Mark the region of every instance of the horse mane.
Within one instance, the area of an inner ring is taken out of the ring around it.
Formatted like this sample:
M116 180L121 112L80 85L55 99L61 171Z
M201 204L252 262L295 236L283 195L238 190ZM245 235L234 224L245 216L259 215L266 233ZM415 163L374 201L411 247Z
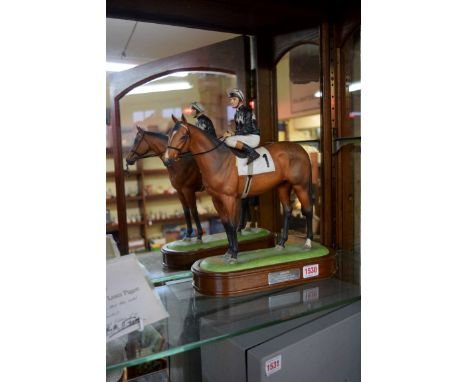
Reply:
M148 131L144 131L146 132L144 133L149 135L160 139L167 143L168 140L168 136L165 134L158 132Z
M219 145L221 141L217 138L206 132L205 130L201 129L194 125L189 123L190 122L185 122L186 125L195 129L206 137L207 137L210 142L215 146ZM180 125L184 123L183 121L179 121L178 124L175 125L173 129L179 129ZM222 142L224 146L226 145L224 144L226 143Z

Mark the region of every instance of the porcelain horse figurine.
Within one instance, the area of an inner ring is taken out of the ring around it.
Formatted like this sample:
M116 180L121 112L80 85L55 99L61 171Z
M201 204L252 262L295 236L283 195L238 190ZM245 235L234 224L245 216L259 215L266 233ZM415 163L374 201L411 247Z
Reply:
M177 192L177 195L183 207L187 229L184 240L189 241L193 233L191 217L193 218L197 229L197 241L202 242L202 230L196 204L196 196L195 192L203 190L202 177L196 162L193 158L187 157L168 166L164 161L162 157L166 150L168 139L167 135L156 132L149 132L144 130L137 126L138 131L131 149L126 158L127 164L131 165L140 159L157 156L161 159L166 166L171 184Z
M187 122L183 115L180 121L173 116L175 124L170 132L166 153L164 157L166 161L177 163L177 158L184 157L184 153L190 151L199 167L206 190L212 197L214 206L218 212L227 234L229 246L225 256L228 262L234 263L237 261L238 245L236 231L239 221L240 198L245 192L247 180L251 182L247 196L254 196L276 187L278 191L284 213L283 232L278 246L283 249L288 237L289 217L291 216L290 191L294 190L301 204L303 214L306 218L306 237L305 248L311 248L312 238L312 191L311 164L306 151L298 143L288 142L271 143L267 147L275 166L275 171L256 175L248 180L246 175L238 175L235 155L223 142L214 138ZM261 156L258 160L263 160Z

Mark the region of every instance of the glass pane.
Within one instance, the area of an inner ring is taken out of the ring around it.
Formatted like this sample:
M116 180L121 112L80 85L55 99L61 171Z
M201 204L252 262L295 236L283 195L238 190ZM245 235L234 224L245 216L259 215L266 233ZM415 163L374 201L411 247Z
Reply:
M325 279L302 285L242 296L225 298L202 296L193 289L191 280L176 283L155 288L169 313L169 318L145 327L144 332L135 332L107 343L107 371L122 368L189 351L210 343L250 332L323 311L348 304L360 300L360 287L334 279Z
M342 70L344 81L343 89L344 98L342 104L342 122L338 129L339 138L347 138L351 137L358 138L352 141L342 140L343 147L338 151L337 160L339 171L337 177L338 193L340 197L340 215L338 221L337 233L338 237L337 243L344 256L349 256L355 259L355 264L360 263L361 188L361 150L360 146L361 124L361 83L360 42L360 29L356 29L347 39L342 48ZM360 283L360 275L359 266L350 266L340 268L340 279L355 283Z
M284 55L277 64L276 69L278 124L278 141L293 141L314 140L320 138L320 80L319 47L312 44L305 44L294 48Z
M342 213L338 222L341 226L338 227L338 231L341 232L341 237L338 241L340 250L343 256L348 256L354 259L354 263L348 263L346 267L340 268L339 276L341 280L354 283L360 283L360 273L358 264L360 264L361 208L361 162L361 151L360 144L348 144L341 149L339 153L339 159L342 163L342 168L341 177L338 183L342 190Z
M361 74L360 57L361 53L360 44L360 30L358 30L348 39L343 48L345 88L345 93L344 116L341 131L341 137L349 137L354 136L356 137L361 135Z
M320 136L321 122L320 107L321 103L320 80L319 46L312 44L303 44L292 49L281 58L276 67L278 137L278 141L294 141L300 143L309 155L312 166L312 180L315 198L313 220L313 226L314 240L320 241L320 217L321 203L320 199L321 189L320 171L321 159ZM289 234L290 240L304 240L306 229L305 219L301 213L301 206L293 192L291 198L293 210L289 228Z
M144 266L148 273L149 278L153 284L161 284L165 283L169 281L187 278L192 279L192 272L189 270L172 270L168 268L163 266L162 257L162 253L158 250L148 252L140 253L136 255L139 262Z
M354 145L352 154L353 180L353 245L353 251L360 255L361 219L361 153L361 149L360 145Z
M228 107L226 93L228 89L236 86L236 76L228 74L209 72L177 72L166 76L155 79L132 90L120 100L122 142L124 167L126 166L125 159L133 144L137 133L136 125L147 131L166 134L173 125L172 115L180 118L183 113L191 124L195 124L197 120L192 117L191 103L195 101L201 104L205 111L204 113L213 123L217 136L221 136L229 127L229 113L231 108ZM129 252L144 251L150 249L158 249L167 242L181 239L186 231L186 227L183 208L169 179L166 168L157 156L138 160L133 166L129 166L130 174L125 181L129 246ZM214 222L217 216L210 197L206 192L199 192L197 196L197 206L203 231L207 234L212 234L217 226ZM195 235L196 227L192 220Z

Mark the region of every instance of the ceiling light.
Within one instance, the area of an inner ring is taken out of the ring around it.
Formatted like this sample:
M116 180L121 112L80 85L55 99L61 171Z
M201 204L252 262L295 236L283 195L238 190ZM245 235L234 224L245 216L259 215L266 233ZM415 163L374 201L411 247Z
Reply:
M318 91L313 95L317 98L320 98L322 95L323 94L319 91Z
M106 62L106 72L118 72L130 69L138 65L134 64L122 63L110 62Z
M159 77L152 81L151 82L157 81L168 78L173 77L177 77L182 78L188 76L189 72L177 72L173 73Z
M359 82L354 82L356 83L351 83L349 86L349 92L353 92L356 91L361 90L361 83Z
M188 82L184 81L176 82L160 84L154 84L140 86L130 91L127 95L137 94L141 94L157 92L161 92L178 90L182 90L191 89L192 85Z
M168 76L177 77L185 77L190 73L188 72L176 72L171 74Z

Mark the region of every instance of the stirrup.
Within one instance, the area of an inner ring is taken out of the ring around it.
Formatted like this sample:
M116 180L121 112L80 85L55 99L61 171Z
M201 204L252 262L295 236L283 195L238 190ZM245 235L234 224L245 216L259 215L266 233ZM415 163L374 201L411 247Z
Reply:
M252 154L248 156L247 165L251 163L255 160L259 158L261 156L255 151L254 150Z

